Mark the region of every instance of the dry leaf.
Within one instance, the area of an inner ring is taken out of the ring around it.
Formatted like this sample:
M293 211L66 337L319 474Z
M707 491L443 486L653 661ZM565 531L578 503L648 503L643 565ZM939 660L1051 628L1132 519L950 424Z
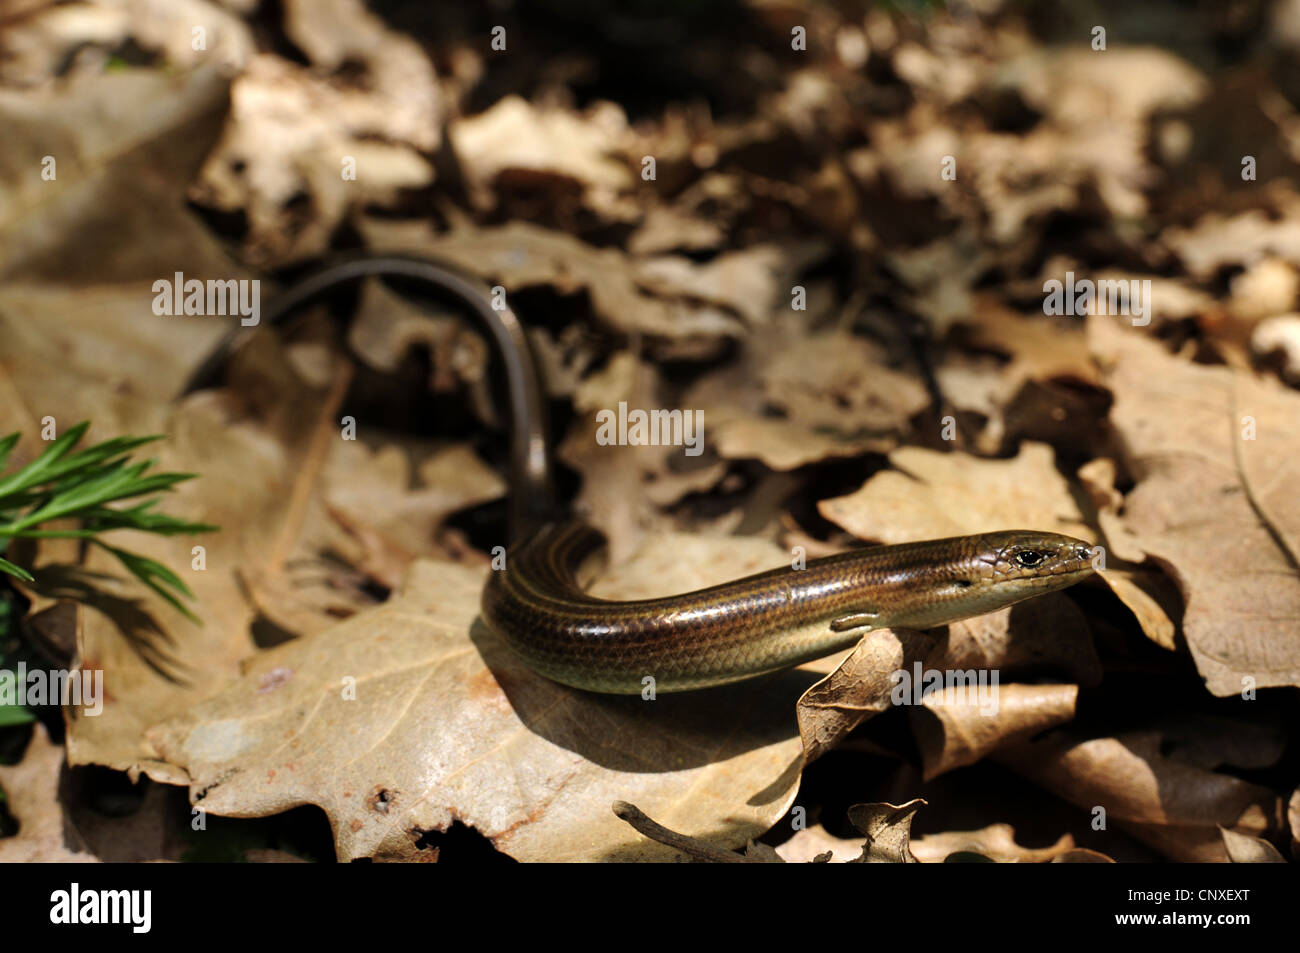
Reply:
M759 834L788 809L798 781L799 750L788 708L809 677L796 671L714 692L662 696L654 701L593 695L558 686L533 674L476 619L484 573L449 564L417 563L401 595L326 632L264 653L225 692L149 732L152 741L193 778L191 798L213 814L259 817L301 803L317 803L330 815L340 857L415 858L422 831L445 830L455 819L473 827L520 860L663 858L665 848L638 840L607 808L612 800L630 797L671 828L730 849ZM721 557L726 547L712 554L720 572L734 571ZM356 701L344 700L350 685L355 685Z
M915 375L886 367L881 349L863 338L839 332L805 335L772 358L760 372L766 401L784 411L790 420L810 428L832 428L843 433L900 431L906 428L911 417L929 405L929 395Z
M1016 842L1014 826L1000 822L975 831L953 831L926 835L912 841L910 846L912 852L921 863L942 863L951 854L961 852L976 853L1000 863L1040 863L1058 860L1076 849L1072 835L1064 834L1051 846L1043 848L1026 848Z
M853 825L867 837L861 857L856 862L867 863L918 863L909 846L911 824L916 812L928 803L923 799L917 798L900 805L885 803L855 804L848 809L848 818Z
M181 269L189 276L232 278L239 274L219 243L186 205L183 191L215 141L227 105L228 85L213 69L171 75L140 70L80 77L66 90L20 91L0 88L0 124L5 130L6 146L0 159L0 271L5 283L45 281L58 287L108 282L151 282ZM46 181L39 175L45 156L54 156L56 180ZM152 294L140 304L140 314L151 317Z
M673 342L712 345L720 339L743 336L742 320L726 309L682 301L666 301L642 292L630 261L616 249L594 247L568 235L519 222L498 228L461 228L445 236L434 236L423 222L411 228L368 219L359 224L373 250L424 254L444 260L473 274L498 281L509 291L540 284L554 284L565 294L587 289L596 315L612 330L657 336Z
M515 179L533 186L552 179L557 190L568 183L576 184L593 207L609 212L614 208L614 198L631 187L635 180L628 164L610 155L618 150L628 124L621 108L612 103L602 103L582 117L564 109L539 109L517 95L504 96L483 113L451 122L447 136L466 178L472 200L481 208L489 209L495 206L498 189L507 189ZM622 217L636 206L627 206Z
M697 264L686 258L677 256L662 256L637 262L635 268L636 279L641 286L661 297L691 299L722 306L743 316L749 326L757 326L779 318L789 311L789 297L793 281L808 264L824 254L824 248L818 242L799 245L763 245L721 254L704 264Z
M1081 740L1064 732L1055 732L1042 739L999 752L994 758L1091 814L1095 822L1102 808L1106 825L1116 824L1172 860L1198 862L1225 860L1219 825L1247 833L1261 833L1275 828L1280 818L1280 800L1268 789L1225 774L1214 773L1162 754L1163 735L1153 731L1124 733L1115 737Z
M1283 377L1293 386L1300 384L1300 314L1286 313L1260 322L1253 331L1250 342L1253 353L1264 360L1276 354L1281 356Z
M1231 863L1287 863L1280 852L1269 842L1261 838L1243 834L1222 827L1218 828L1223 838L1224 848Z
M840 838L830 834L821 824L797 830L794 835L776 848L777 854L787 863L809 863L817 861L836 863L852 862L862 855L863 843L861 838Z
M818 432L781 418L750 416L723 409L708 415L712 443L718 455L725 459L757 459L775 471L788 471L813 463L835 458L854 457L873 452L884 452L894 445L894 441L880 438L848 438Z
M1082 686L1094 686L1101 681L1103 671L1086 617L1067 594L1048 593L998 611L951 624L945 641L941 642L926 663L927 668L944 670L997 669L1014 673L1064 677Z
M969 682L964 686L950 686L925 696L920 706L911 709L912 721L924 765L924 780L929 780L955 768L975 763L999 748L1025 740L1038 733L1071 721L1074 717L1078 688L1073 685L992 685L979 688Z
M1163 240L1177 252L1189 272L1196 278L1208 278L1220 267L1230 264L1255 265L1270 256L1300 266L1300 221L1291 220L1273 221L1266 212L1256 209L1227 217L1214 211L1205 215L1191 228L1171 227L1164 232Z
M1300 545L1300 512L1294 505L1293 488L1300 479L1300 434L1293 425L1300 416L1300 396L1225 368L1192 364L1166 355L1159 344L1121 329L1109 319L1093 318L1089 324L1090 346L1107 368L1107 380L1116 397L1111 419L1126 443L1127 465L1138 484L1126 497L1124 523L1140 546L1174 576L1186 604L1182 629L1207 689L1217 695L1233 695L1249 688L1300 684L1300 576L1296 568Z
M321 253L350 208L389 199L400 190L428 185L433 179L433 168L418 152L418 145L429 146L437 110L432 71L414 43L408 45L410 66L424 65L399 83L390 72L388 90L337 89L304 67L265 54L254 57L231 90L231 113L222 139L203 168L191 194L198 203L225 212L240 210L248 216L248 255L255 260L277 262ZM408 110L393 102L392 89L429 87L428 101ZM305 219L296 201L302 195L310 196L310 215ZM424 120L417 122L415 112L425 111ZM391 72L395 62L382 67Z
M823 516L861 538L891 543L995 531L1011 528L1055 532L1087 539L1093 534L1083 521L1065 480L1055 468L1053 450L1046 445L1026 442L1013 460L982 460L959 452L943 453L916 447L902 447L889 454L894 469L876 474L852 495L823 500L817 506Z
M13 836L0 839L0 862L7 863L97 863L99 859L92 854L71 849L66 845L64 812L58 797L59 778L64 759L63 749L51 743L45 727L38 722L22 760L16 765L0 767L0 787L4 790L7 809L19 823L19 831Z
M809 763L837 745L843 737L864 721L890 708L893 704L891 696L898 683L892 673L910 669L914 660L924 657L933 645L933 639L924 633L905 629L882 629L867 633L853 650L832 673L807 690L797 703L797 714L805 762Z
M1300 788L1297 788L1292 794L1288 802L1287 814L1292 844L1292 855L1295 856L1300 848Z

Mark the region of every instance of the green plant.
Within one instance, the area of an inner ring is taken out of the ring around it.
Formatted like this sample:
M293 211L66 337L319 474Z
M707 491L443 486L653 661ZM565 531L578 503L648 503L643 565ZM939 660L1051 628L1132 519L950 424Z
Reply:
M21 646L15 631L13 603L8 593L0 590L0 671L16 668L18 662L26 660L21 653ZM12 726L25 724L34 720L34 715L25 706L8 703L0 692L0 729ZM0 763L6 763L3 751L0 751ZM3 816L3 806L0 802L0 816ZM4 825L0 819L0 829Z
M125 508L109 505L166 490L196 475L187 473L146 473L157 461L129 462L130 451L160 438L161 435L114 438L72 453L90 425L83 421L55 440L30 464L0 479L0 571L26 581L34 581L31 573L3 557L11 540L27 538L80 538L113 554L130 573L189 618L199 621L177 596L194 597L186 585L172 570L152 559L107 544L99 537L112 530L133 529L164 535L190 534L214 531L216 526L185 521L153 511L158 497ZM20 436L16 432L0 439L0 474ZM66 518L80 520L79 528L39 529L39 525Z

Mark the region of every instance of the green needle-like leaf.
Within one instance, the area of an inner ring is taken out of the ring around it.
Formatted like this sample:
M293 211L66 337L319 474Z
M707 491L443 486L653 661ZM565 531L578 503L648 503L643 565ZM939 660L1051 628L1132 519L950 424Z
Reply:
M154 560L110 546L98 540L93 540L95 544L114 555L136 578L192 621L199 623L198 617L182 604L176 596L165 587L169 586L188 598L193 598L192 593L180 578L165 566Z
M113 554L131 574L190 619L200 621L178 598L194 596L177 574L155 560L106 544L99 536L112 530L131 529L169 536L216 531L217 526L184 520L154 511L158 496L129 506L114 507L109 504L167 491L197 475L189 473L147 473L157 461L132 462L128 457L135 448L161 438L155 436L114 438L77 452L71 452L90 426L87 421L70 428L46 448L36 460L0 480L0 554L14 538L83 538ZM0 557L0 571L26 581L34 581L30 571ZM12 434L0 439L0 470L4 466L20 435ZM67 519L80 520L80 527L41 529L40 524Z
M35 720L35 715L26 708L18 705L9 705L0 703L0 728L29 723Z
M34 581L34 577L26 570L19 566L0 557L0 571L13 575L23 581L28 582Z
M0 440L0 472L3 472L11 451L18 441L20 434L16 432Z

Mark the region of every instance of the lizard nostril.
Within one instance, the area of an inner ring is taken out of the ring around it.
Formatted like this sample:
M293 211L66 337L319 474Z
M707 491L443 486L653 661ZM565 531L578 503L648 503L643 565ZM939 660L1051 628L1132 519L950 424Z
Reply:
M1091 548L1082 546L1076 548L1076 554L1079 559L1090 559L1091 555Z

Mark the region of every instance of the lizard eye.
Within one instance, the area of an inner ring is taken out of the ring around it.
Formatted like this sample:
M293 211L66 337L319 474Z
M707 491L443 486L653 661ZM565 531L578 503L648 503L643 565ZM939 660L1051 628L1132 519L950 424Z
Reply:
M1014 559L1017 564L1026 568L1032 568L1037 566L1043 562L1046 557L1043 553L1031 550L1023 550L1015 554Z

